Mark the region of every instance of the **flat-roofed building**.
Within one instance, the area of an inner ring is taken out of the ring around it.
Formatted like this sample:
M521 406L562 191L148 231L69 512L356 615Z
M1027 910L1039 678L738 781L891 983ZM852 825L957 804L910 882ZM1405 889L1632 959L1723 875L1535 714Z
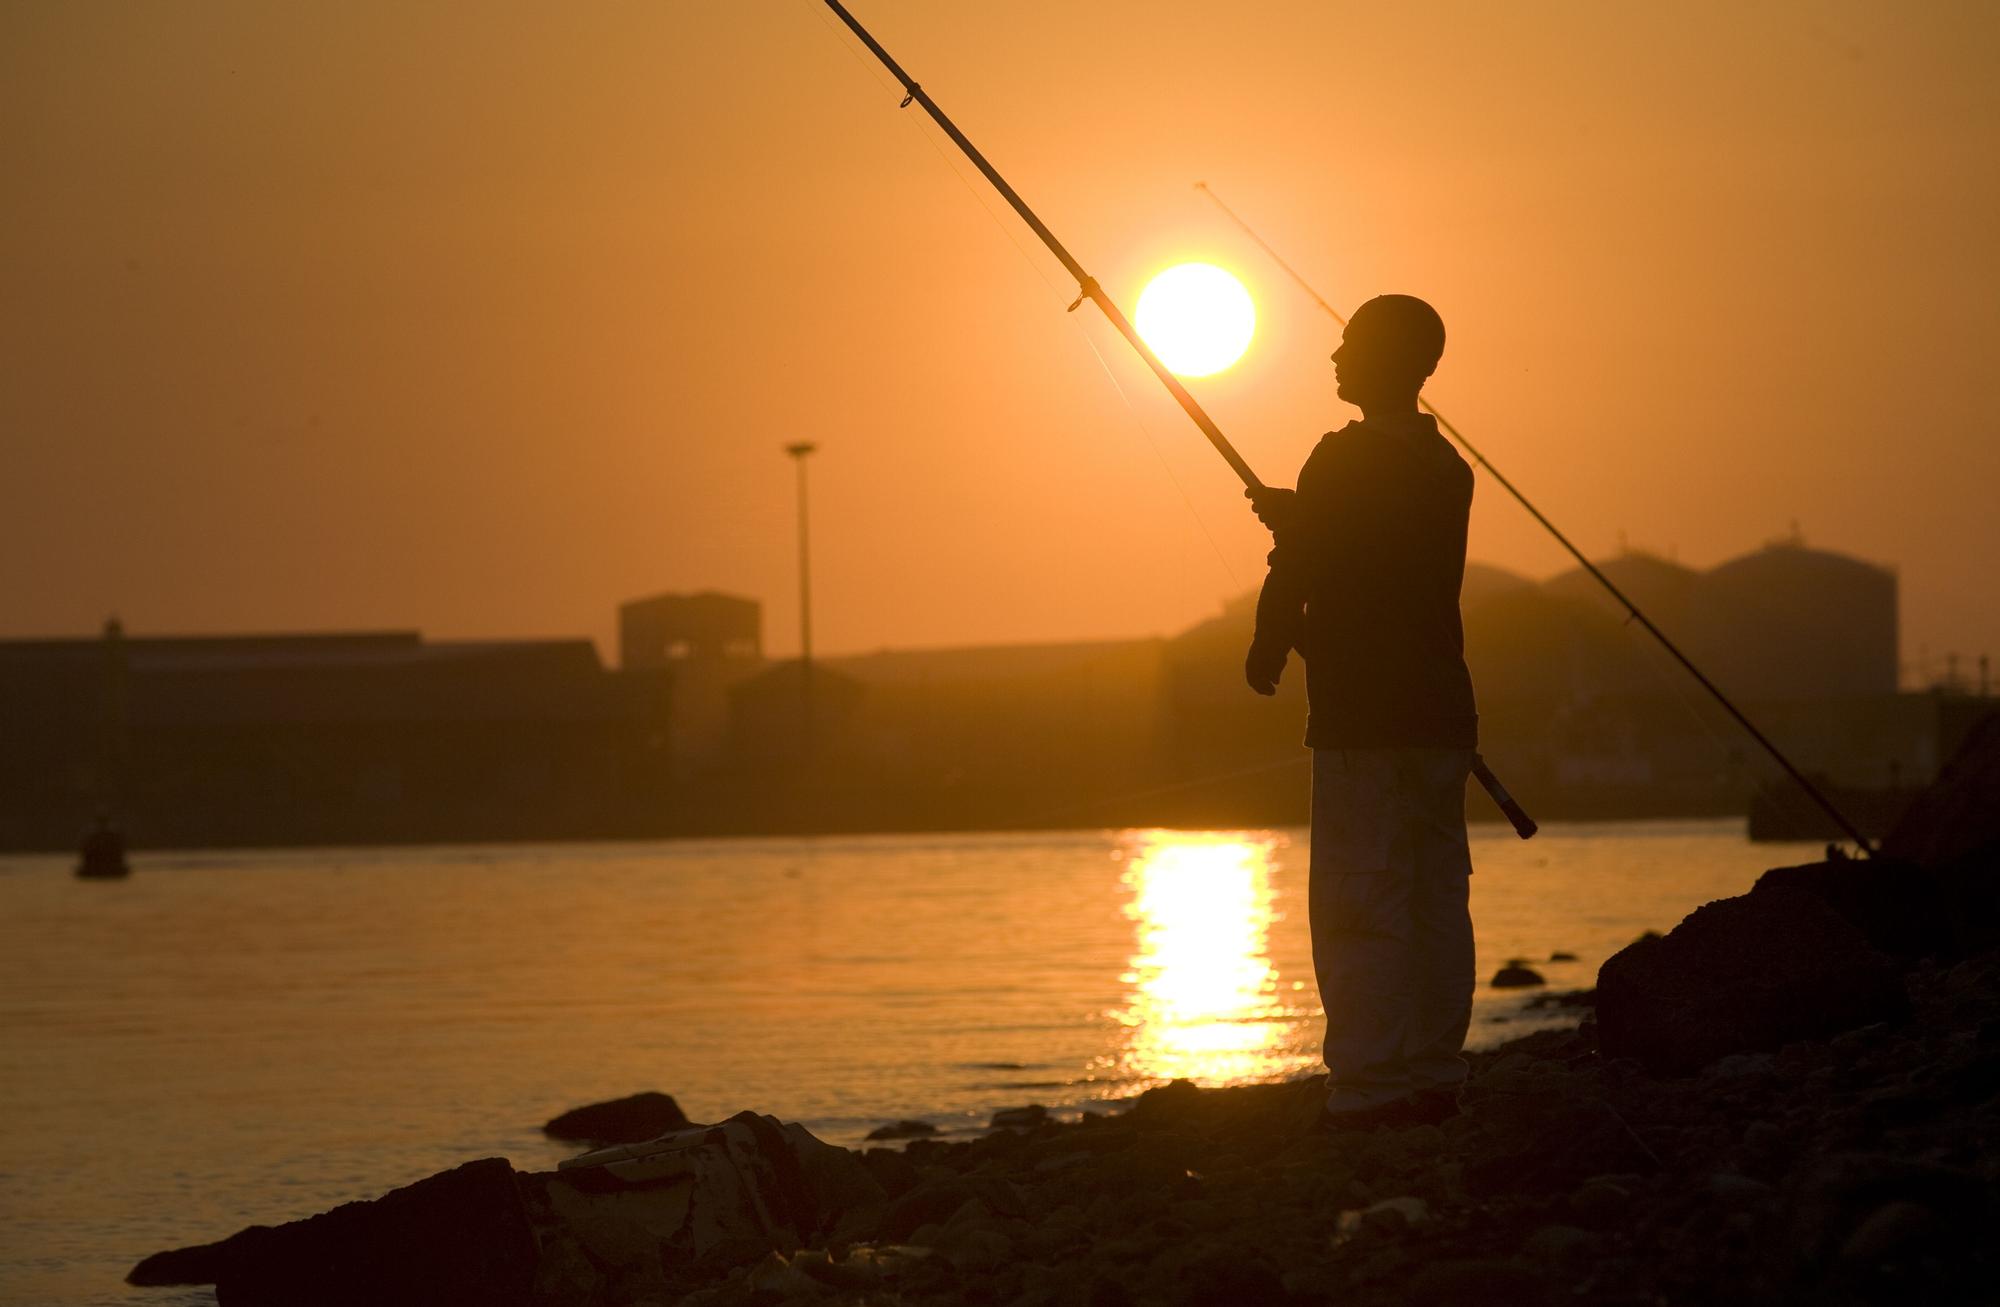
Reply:
M447 840L659 833L667 826L668 677L662 672L618 674L604 668L589 640L429 642L413 631L253 636L133 637L113 627L102 638L0 641L0 714L11 727L0 740L0 843L12 848L66 847L99 808L119 818L140 847Z

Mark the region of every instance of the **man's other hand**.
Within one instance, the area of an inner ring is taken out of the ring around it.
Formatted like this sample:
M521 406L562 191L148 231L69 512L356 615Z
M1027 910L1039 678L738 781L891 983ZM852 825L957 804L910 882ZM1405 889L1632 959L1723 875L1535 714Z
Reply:
M1261 522L1275 533L1289 525L1295 507L1296 491L1288 488L1270 487L1246 488L1245 495L1252 502L1255 513Z
M1273 653L1253 645L1246 659L1245 669L1246 681L1252 690L1263 697L1275 695L1287 658L1287 652L1281 649Z

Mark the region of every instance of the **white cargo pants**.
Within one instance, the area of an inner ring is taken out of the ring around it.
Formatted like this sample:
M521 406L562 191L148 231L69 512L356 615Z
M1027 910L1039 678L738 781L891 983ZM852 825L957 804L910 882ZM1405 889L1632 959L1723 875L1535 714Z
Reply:
M1313 959L1326 1020L1324 1056L1330 1074L1327 1110L1339 1112L1371 1107L1421 1090L1453 1087L1465 1079L1468 1067L1460 1055L1469 1025L1476 964L1468 901L1470 864L1464 813L1465 784L1475 757L1470 749L1380 748L1355 750L1314 750L1309 906Z

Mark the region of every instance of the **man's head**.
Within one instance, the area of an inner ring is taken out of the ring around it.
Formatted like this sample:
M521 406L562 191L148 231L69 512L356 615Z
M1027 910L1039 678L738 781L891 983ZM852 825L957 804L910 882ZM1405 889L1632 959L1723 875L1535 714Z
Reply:
M1331 356L1336 368L1339 397L1367 410L1415 404L1415 397L1440 360L1446 339L1441 316L1425 301L1408 295L1383 295L1367 301L1356 310L1344 331L1342 344Z

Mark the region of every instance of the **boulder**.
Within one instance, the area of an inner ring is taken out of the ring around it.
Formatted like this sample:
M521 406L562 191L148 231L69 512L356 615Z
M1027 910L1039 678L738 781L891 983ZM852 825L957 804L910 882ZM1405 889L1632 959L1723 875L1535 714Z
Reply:
M1821 1038L1852 1027L1900 1017L1908 1008L1897 965L1816 893L1781 884L1698 908L1666 936L1637 941L1605 962L1599 973L1596 1010L1599 1044L1606 1058L1632 1057L1656 1074L1687 1074L1729 1053L1774 1050L1791 1041Z
M874 1148L866 1151L862 1156L863 1163L891 1200L898 1198L920 1184L920 1176L915 1166L903 1152L887 1148Z
M1879 951L1904 959L1957 955L1963 921L1945 876L1912 863L1879 856L1866 859L1839 858L1817 863L1771 869L1759 878L1751 893L1793 888L1814 894L1864 936Z
M544 1133L554 1138L597 1146L642 1142L691 1125L690 1121L671 1096L655 1091L647 1091L619 1099L575 1108L552 1119L542 1127Z
M140 1263L128 1278L131 1283L216 1283L218 1301L233 1307L349 1307L357 1302L389 1307L425 1307L444 1302L477 1302L495 1307L529 1307L538 1253L516 1174L506 1159L490 1158L464 1164L371 1201L350 1203L313 1217L275 1227L253 1227L219 1244L154 1256Z
M248 1246L270 1234L272 1226L251 1226L220 1242L159 1252L146 1257L125 1277L128 1284L141 1287L153 1287L216 1284L222 1277L224 1268Z
M1934 867L1962 862L1975 855L2000 853L2000 713L1989 713L1974 726L1934 782L1915 798L1882 842L1883 855Z
M1024 1106L1002 1109L994 1113L989 1128L993 1129L1010 1128L1030 1128L1046 1123L1050 1118L1047 1108L1040 1104L1029 1104Z
M1518 988L1542 986L1547 982L1540 973L1527 966L1522 960L1514 959L1498 970L1488 983L1492 988Z
M1203 1100L1202 1092L1193 1082L1186 1079L1176 1079L1163 1086L1158 1086L1143 1092L1134 1103L1131 1114L1135 1119L1150 1122L1181 1121L1199 1108ZM1313 1094L1315 1117L1320 1104L1321 1094Z
M868 1141L894 1140L926 1136L938 1133L938 1127L930 1122L911 1119L904 1119L878 1127L865 1136Z
M1823 1266L1831 1261L1883 1254L1886 1245L1901 1242L1903 1235L1941 1230L1961 1246L1978 1243L1990 1219L1986 1186L1976 1174L1887 1154L1842 1153L1825 1156L1793 1177L1786 1198L1792 1252L1804 1266Z
M1529 1010L1560 1009L1588 1009L1594 1007L1596 1002L1596 993L1594 989L1550 992L1533 996L1526 1001L1525 1007Z
M871 1229L887 1195L857 1155L818 1140L801 1126L746 1112L717 1125L692 1127L640 1144L606 1149L564 1162L559 1172L523 1178L538 1194L536 1231L544 1248L571 1243L611 1282L649 1277L663 1270L741 1265L773 1252L789 1254L810 1240L839 1232L846 1216L868 1216Z

